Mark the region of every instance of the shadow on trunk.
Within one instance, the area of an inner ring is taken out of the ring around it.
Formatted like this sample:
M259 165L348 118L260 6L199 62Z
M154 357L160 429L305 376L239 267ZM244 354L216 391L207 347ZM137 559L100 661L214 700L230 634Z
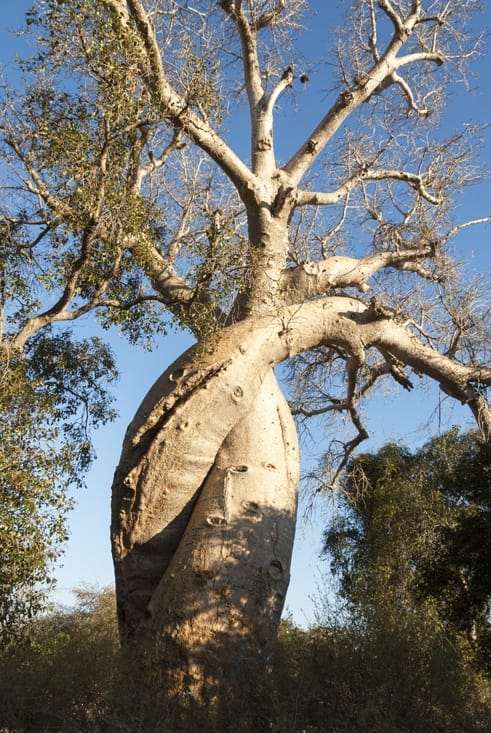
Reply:
M174 665L182 670L180 686L184 692L202 690L207 699L213 699L217 687L222 688L224 680L239 676L248 662L255 665L261 660L266 662L277 627L289 581L289 553L285 559L283 544L290 541L294 531L294 516L289 512L264 509L254 502L243 502L243 517L227 521L215 514L210 524L194 532L193 546L177 553L147 609L147 616L137 633L150 656L156 655L160 669L165 675ZM150 637L153 641L152 646L147 645Z
M268 719L268 687L277 629L289 580L289 570L281 548L293 536L295 517L291 512L261 508L256 502L243 502L243 516L227 521L215 513L212 521L193 533L193 547L180 547L146 610L146 616L126 651L134 675L136 664L139 680L145 680L144 693L154 700L155 713L172 722L172 730L190 730L191 721L206 719L206 730L254 730Z
M136 543L117 559L116 571L119 618L123 641L132 647L152 684L169 700L175 700L178 709L204 705L210 712L234 699L234 708L255 695L253 690L261 670L266 670L278 627L289 581L291 553L294 539L298 482L298 448L295 427L287 404L279 389L273 372L268 370L249 409L231 428L219 446L204 477L180 511L160 529L167 514L157 514L162 500L178 505L173 493L181 490L173 458L175 454L174 432L169 434L167 423L155 436L155 443L164 447L160 450L151 449L152 465L146 464L141 470L152 476L153 501L147 526L160 528L147 533L147 539ZM195 430L182 445L188 456L178 456L179 463L193 463L199 434ZM135 516L135 527L147 518Z

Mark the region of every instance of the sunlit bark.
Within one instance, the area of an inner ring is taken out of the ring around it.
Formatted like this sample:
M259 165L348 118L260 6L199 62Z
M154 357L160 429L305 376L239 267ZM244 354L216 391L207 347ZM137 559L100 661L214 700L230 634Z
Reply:
M329 375L320 381L321 404L310 409L300 396L296 411L306 416L334 410L347 416L356 436L346 442L338 473L366 434L357 405L384 375L410 390L410 371L434 379L443 391L470 407L485 438L491 437L490 414L484 391L491 382L491 370L480 365L485 329L468 296L451 283L456 268L447 252L450 239L467 226L490 220L488 216L455 225L450 218L452 192L477 179L471 158L477 130L469 127L445 141L436 136L428 121L443 99L446 80L438 74L449 58L456 69L478 51L478 40L468 46L461 26L474 2L352 0L351 26L328 51L330 63L337 57L339 75L311 132L279 163L275 150L275 112L291 88L306 81L288 44L299 27L304 0L221 0L215 3L127 0L63 3L47 0L38 6L43 51L31 63L41 82L21 103L7 94L2 115L2 154L10 167L5 222L10 291L1 279L2 348L7 357L29 348L29 340L41 330L95 310L137 339L164 329L150 306L156 303L199 341L170 367L149 392L128 429L113 484L112 539L122 640L136 642L172 686L211 692L227 659L266 654L273 641L288 583L298 484L298 449L290 411L272 372L274 366L306 353L317 368L327 359ZM249 110L250 163L235 152L226 115L243 98ZM335 395L332 384L346 385Z

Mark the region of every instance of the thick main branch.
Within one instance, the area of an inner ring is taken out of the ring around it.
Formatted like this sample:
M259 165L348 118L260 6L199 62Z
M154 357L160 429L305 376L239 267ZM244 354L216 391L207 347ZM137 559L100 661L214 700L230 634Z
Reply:
M305 300L323 294L334 288L356 287L362 292L367 292L371 287L366 283L372 275L386 267L402 270L411 270L423 275L427 278L438 279L434 274L425 271L422 267L418 267L416 261L426 258L434 254L434 248L428 244L417 248L376 253L359 259L345 256L335 256L319 261L307 262L283 271L280 285L286 303L301 303Z

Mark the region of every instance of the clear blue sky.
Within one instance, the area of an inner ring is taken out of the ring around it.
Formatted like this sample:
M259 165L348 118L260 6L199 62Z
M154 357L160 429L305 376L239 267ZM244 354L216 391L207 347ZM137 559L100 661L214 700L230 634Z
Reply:
M99 430L95 436L97 459L88 476L86 490L77 493L77 506L70 518L70 540L61 566L56 573L58 581L57 601L69 602L71 588L84 584L94 584L100 587L112 584L113 579L109 540L110 488L125 429L147 390L164 369L192 342L188 334L176 334L166 338L151 355L131 346L117 336L112 337L112 344L118 356L121 378L117 387L118 421ZM389 396L380 395L370 404L365 421L373 437L363 444L363 450L374 450L389 440L400 440L412 446L419 445L432 434L445 430L452 425L473 426L468 413L449 399L442 401L437 388L430 386L426 391L418 390L409 395L401 389L391 392ZM318 560L322 525L331 505L319 502L311 522L300 519L292 569L292 580L286 603L299 623L313 619L312 597L322 585L322 564ZM484 82L473 94L465 93L464 88L456 88L448 109L446 124L456 128L465 121L489 123L491 119L491 104L488 86L489 53L475 68ZM16 51L24 53L24 39L9 32L21 27L24 13L32 4L26 0L3 0L0 34L0 62L8 63ZM317 18L305 35L304 47L307 61L314 62L326 52L326 26L332 21L334 1L316 0L310 4L317 10ZM490 228L486 226L469 230L457 240L462 258L471 260L469 270L490 270L491 257L488 243ZM298 112L290 117L289 124L297 130L309 132L321 113L324 97L313 82L298 94ZM464 219L491 214L491 187L489 181L473 191L463 200L459 214ZM75 328L79 335L92 333L93 323L88 319L76 323ZM488 134L484 155L489 164L491 160L491 135ZM487 9L480 19L489 29L491 18L491 9ZM289 139L285 138L282 143L288 146Z

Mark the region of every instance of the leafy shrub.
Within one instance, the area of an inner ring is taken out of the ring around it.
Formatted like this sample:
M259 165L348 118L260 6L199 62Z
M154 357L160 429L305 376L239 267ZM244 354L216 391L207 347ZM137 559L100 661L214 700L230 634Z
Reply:
M264 733L421 733L485 733L491 710L491 682L474 670L468 650L452 645L441 628L414 614L400 617L398 626L383 618L371 629L352 620L346 625L330 620L305 631L287 620L282 623L275 654L267 670L250 669L239 682L239 689L229 686L220 698L204 707L195 700L166 700L153 690L139 664L129 651L122 655L118 648L113 591L96 592L86 589L77 591L77 605L71 610L59 611L29 624L23 643L0 655L0 731L7 733L168 733L198 730L202 733Z

